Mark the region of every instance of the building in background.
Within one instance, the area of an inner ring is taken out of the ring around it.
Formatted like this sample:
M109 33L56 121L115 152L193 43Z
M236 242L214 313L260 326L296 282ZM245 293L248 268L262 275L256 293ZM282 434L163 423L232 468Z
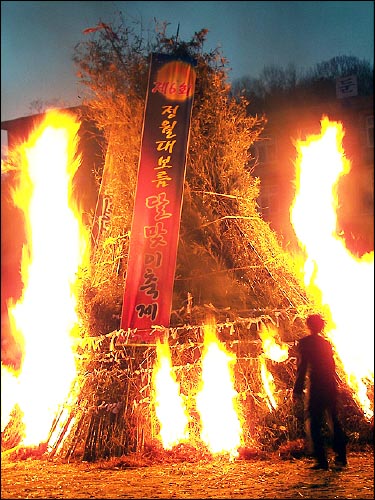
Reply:
M283 246L287 248L295 248L297 243L289 216L289 210L295 195L294 185L295 169L294 162L298 156L294 141L298 139L305 140L310 134L321 134L320 122L324 114L332 121L342 121L345 133L343 145L346 156L351 161L351 173L340 180L339 193L341 204L338 214L339 229L344 232L347 246L352 252L361 254L374 249L374 127L373 96L358 96L355 91L355 81L337 82L336 98L304 104L300 102L296 103L291 100L279 107L269 108L266 114L268 121L260 140L256 142L252 150L255 161L253 174L261 179L260 195L258 201L260 211L263 217L280 236Z

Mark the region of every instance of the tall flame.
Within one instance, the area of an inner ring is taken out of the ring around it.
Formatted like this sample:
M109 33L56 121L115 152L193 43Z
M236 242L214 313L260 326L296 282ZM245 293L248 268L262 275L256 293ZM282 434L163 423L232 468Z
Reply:
M306 141L297 141L296 182L296 195L291 210L291 221L301 246L306 253L305 270L305 282L318 305L329 308L331 318L327 318L328 322L326 334L332 342L345 371L348 385L353 389L355 396L365 415L370 418L373 414L373 409L367 393L367 388L374 380L374 253L370 252L360 257L353 255L346 247L345 242L337 232L337 214L338 200L337 187L340 177L349 173L351 166L345 155L342 144L344 131L341 123L329 121L328 117L323 117L321 124L321 134L309 136Z
M160 425L160 435L164 449L172 449L173 446L188 439L188 426L189 418L185 408L183 399L180 393L180 387L173 372L170 349L169 345L167 341L163 342L157 339L156 348L156 362L153 370L152 381L155 394L155 409Z
M21 268L23 287L22 296L16 304L8 303L8 312L13 336L22 339L23 355L22 364L15 381L15 389L11 393L9 384L2 389L2 401L8 408L17 403L23 413L25 432L22 445L36 445L47 442L54 418L69 394L72 383L77 375L73 350L73 330L79 322L76 312L76 301L74 289L79 268L83 264L86 253L87 233L80 221L78 210L72 206L72 181L80 162L77 152L79 122L70 114L57 111L49 111L44 120L30 135L28 141L19 146L20 167L20 182L13 194L14 203L23 211L25 221L26 243L23 249Z
M201 438L212 454L228 453L231 459L238 456L238 449L241 445L242 429L236 399L238 395L234 387L234 379L233 366L236 360L235 355L227 351L225 347L218 339L216 335L216 325L209 321L204 327L204 345L202 355L202 385L197 395L196 406L201 418Z

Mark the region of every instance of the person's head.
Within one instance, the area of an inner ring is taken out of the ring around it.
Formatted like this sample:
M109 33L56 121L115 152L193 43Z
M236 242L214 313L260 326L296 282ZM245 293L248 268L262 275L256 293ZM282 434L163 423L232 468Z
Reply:
M321 315L319 314L310 314L306 319L306 324L308 328L312 334L316 334L322 332L325 326L325 321Z

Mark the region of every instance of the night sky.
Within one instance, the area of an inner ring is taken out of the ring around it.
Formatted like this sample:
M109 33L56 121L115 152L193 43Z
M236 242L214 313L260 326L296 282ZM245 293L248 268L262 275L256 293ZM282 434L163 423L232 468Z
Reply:
M154 20L170 22L167 35L175 35L179 24L179 38L188 41L198 31L206 27L209 31L205 51L220 46L223 55L228 59L231 70L229 75L232 80L246 75L256 77L264 67L274 64L286 68L290 62L298 69L308 69L318 63L340 55L354 56L368 61L373 65L374 41L374 2L364 1L281 2L233 1L166 1L162 2L64 1L41 2L1 1L1 121L27 115L33 112L30 108L31 102L37 100L45 101L58 99L60 105L72 106L80 103L77 98L79 91L75 65L72 61L74 45L89 38L81 33L86 28L94 26L100 21L110 23L118 19L117 13L121 10L129 23L141 20L144 27L154 33Z

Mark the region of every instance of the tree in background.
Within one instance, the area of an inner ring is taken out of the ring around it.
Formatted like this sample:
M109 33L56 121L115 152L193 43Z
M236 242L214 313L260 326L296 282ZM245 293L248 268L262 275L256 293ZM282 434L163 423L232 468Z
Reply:
M342 77L356 75L358 83L358 94L364 96L373 94L373 68L367 60L361 60L356 57L342 55L317 64L312 68L305 71L300 71L293 65L289 65L285 68L274 65L264 67L258 78L245 76L233 82L232 95L243 96L250 102L249 111L254 112L266 112L277 106L288 106L293 98L293 106L311 104L327 99L336 99L336 79Z

